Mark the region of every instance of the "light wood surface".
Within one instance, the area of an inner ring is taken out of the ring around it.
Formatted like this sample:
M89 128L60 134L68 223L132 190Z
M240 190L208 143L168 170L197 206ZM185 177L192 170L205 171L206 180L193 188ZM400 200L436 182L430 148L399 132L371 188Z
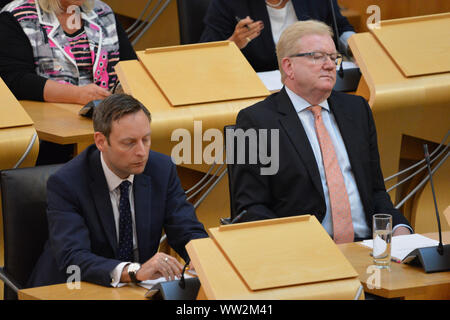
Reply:
M82 106L77 104L55 103L21 100L21 104L26 111L34 121L40 139L60 144L89 144L93 143L93 132L92 120L79 116L78 113Z
M433 232L437 230L437 224L434 203L430 184L428 183L418 194L414 203L413 212L416 213L412 216L411 223L414 227L416 233L422 233ZM437 194L437 205L440 218L442 231L450 231L450 209L448 215L449 215L448 220L445 216L445 210L450 204L449 180L450 178L450 162L448 158L447 160L437 172L433 176L434 187Z
M133 61L123 61L118 63L116 70L125 92L131 94L140 101L148 108L152 115L152 148L157 151L170 155L174 147L182 141L176 140L172 141L172 135L175 130L180 129L186 129L190 134L193 150L197 141L201 144L200 151L211 142L202 141L202 134L209 129L218 129L221 133L225 125L235 124L237 113L242 109L258 102L264 99L264 97L214 102L187 106L173 107L161 91L156 83L148 73L143 65L138 61ZM197 164L194 158L194 152L191 152L192 156L191 163L182 163L185 167L204 172L207 172L209 165L205 164L202 159ZM196 138L194 129L195 121L201 121L200 137ZM195 77L194 73L191 77Z
M217 246L212 239L207 238L191 241L188 245L189 253L198 273L201 278L207 273L213 273L215 277L208 277L203 282L198 298L207 299L348 299L353 299L360 282L353 279L295 286L291 286L269 290L250 291ZM372 259L369 255L370 249L362 246L358 243L338 245L338 247L357 271L366 291L381 296L389 298L420 299L450 299L450 272L427 274L419 268L407 265L392 263L391 272L385 271L381 272L381 289L367 289L366 281L371 274L367 274L367 269L372 263ZM46 299L77 300L114 300L118 299L143 300L146 289L132 285L119 288L109 288L81 281L81 290L71 290L64 284L20 290L18 299L25 299L42 300ZM450 243L450 232L444 232L443 237L444 243ZM434 239L438 238L437 233L423 234ZM195 241L195 249L192 248Z
M226 226L210 229L213 239L248 287L252 290L268 289L278 287L350 278L357 276L356 272L348 261L337 248L335 244L314 216L308 215L259 221Z
M148 48L176 45L180 44L179 27L178 22L177 1L171 1L170 3L158 18L137 43L134 47L137 50L144 50ZM121 0L105 0L106 3L111 6L115 13L136 19L138 18L148 1L149 0L132 0L132 2ZM161 6L161 1L152 1L149 8L146 12L144 17L158 6L156 8L156 12Z
M197 104L269 96L269 92L248 62L234 43L226 41L150 49L143 52L138 52L138 57L160 89L172 106L191 105Z
M11 169L19 161L26 150L33 137L36 132L33 121L13 95L0 77L0 94L1 98L0 117L0 170L5 169ZM39 147L37 138L28 155L24 160L20 167L26 167L33 166L37 158Z
M427 274L419 267L391 262L391 271L385 270L381 270L380 275L380 288L374 288L370 289L368 285L375 285L370 277L374 275L373 271L367 269L373 264L372 257L369 255L372 250L357 243L337 245L352 264L359 274L359 278L364 287L365 291L376 295L388 298L419 299L450 299L450 271L446 272L432 273ZM443 243L450 243L450 232L443 233ZM437 240L438 237L437 233L423 234L430 238Z
M358 32L366 32L370 30L367 27L367 21L372 14L373 16L373 11L367 12L367 9L371 6L377 6L380 11L380 16L382 20L396 19L401 18L449 12L450 10L450 1L444 0L395 0L396 1L388 0L338 0L338 4L343 8L354 10L360 14L360 24L352 23L357 31ZM342 13L345 14L345 9Z
M383 175L387 177L400 171L401 155L402 148L407 141L406 136L436 143L440 143L450 128L449 106L450 96L450 73L444 73L412 77L408 78L404 76L390 56L379 43L372 33L354 34L349 40L349 44L362 73L362 77L357 92L368 100L372 110L377 128L378 144ZM427 208L420 207L426 212L434 211L432 197L421 197L420 201L425 203ZM410 212L404 212L405 216L412 221L418 212L418 205L412 205ZM446 193L450 186L450 180L448 178L438 193ZM417 31L413 24L406 29L408 33L415 34ZM394 201L397 197L397 188L389 193ZM396 178L386 184L387 188L398 182ZM441 39L449 31L441 30ZM420 36L415 40L420 43ZM445 207L448 203L440 203ZM430 17L428 21L434 21Z
M436 73L446 73L450 72L450 41L445 41L445 39L450 39L450 13L445 13L436 15L406 18L393 20L382 21L380 27L371 29L371 32L389 55L400 70L406 77L430 75ZM416 32L410 32L413 28Z
M305 299L353 299L361 283L354 278L335 281L331 281L295 286L290 286L274 288L270 289L253 291L249 289L212 239L199 239L191 241L187 246L187 249L201 281L202 285L203 298L211 300L226 300L230 299L241 300L255 300L280 299L284 300ZM265 275L270 278L271 275Z
M147 291L145 288L133 285L130 284L120 288L114 288L106 287L86 282L80 282L79 285L80 285L79 289L75 288L71 289L65 283L54 285L20 290L18 296L20 300L147 300L144 296Z

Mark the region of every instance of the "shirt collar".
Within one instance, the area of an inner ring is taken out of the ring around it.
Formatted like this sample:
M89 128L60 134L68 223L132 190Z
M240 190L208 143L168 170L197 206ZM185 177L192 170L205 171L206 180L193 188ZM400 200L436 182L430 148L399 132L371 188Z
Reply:
M132 174L131 173L127 179L122 179L119 177L113 172L110 169L104 160L102 152L100 152L101 162L102 166L108 186L110 192L115 190L123 181L128 180L132 185L134 180L134 175Z
M311 106L312 105L303 98L292 91L286 86L285 85L285 89L297 113L303 111L307 108ZM325 100L319 103L318 105L319 105L324 109L328 111L330 111L328 103L326 99Z

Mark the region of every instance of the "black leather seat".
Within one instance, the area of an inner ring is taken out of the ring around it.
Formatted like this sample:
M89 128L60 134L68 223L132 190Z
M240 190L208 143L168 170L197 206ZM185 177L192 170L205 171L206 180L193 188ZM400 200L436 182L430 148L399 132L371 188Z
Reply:
M205 15L210 2L210 0L177 0L178 13L180 34L180 44L189 44L196 43L199 41L204 28L203 19Z
M234 197L233 180L232 178L234 163L236 163L236 143L231 144L234 148L234 155L233 160L226 158L227 162L227 171L229 186L230 209L230 218L222 218L220 221L221 224L230 224L233 219L237 216ZM227 140L227 129L231 130L235 130L235 125L228 125L224 127L225 147L225 151L229 158L230 156L229 154L230 152L228 144L232 142Z
M42 252L45 243L48 238L48 229L46 213L46 184L49 177L63 165L50 165L28 168L5 170L0 173L0 184L2 199L4 242L4 267L0 269L0 278L5 281L4 299L17 299L16 289L24 288L37 260Z

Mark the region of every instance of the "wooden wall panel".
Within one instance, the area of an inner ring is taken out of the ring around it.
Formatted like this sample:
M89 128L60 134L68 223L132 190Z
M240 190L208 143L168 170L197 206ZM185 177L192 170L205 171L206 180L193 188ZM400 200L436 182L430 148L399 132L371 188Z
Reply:
M356 29L362 32L368 31L366 26L366 22L370 15L365 12L370 5L378 5L380 8L381 20L384 20L400 18L424 15L439 13L450 12L450 0L338 0L339 6L346 8L353 9L361 14L361 22L360 26L355 26Z

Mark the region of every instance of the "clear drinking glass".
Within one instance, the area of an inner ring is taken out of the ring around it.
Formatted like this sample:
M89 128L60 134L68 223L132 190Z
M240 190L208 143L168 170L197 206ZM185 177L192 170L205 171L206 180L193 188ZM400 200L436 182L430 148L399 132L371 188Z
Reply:
M392 230L392 216L389 214L375 214L373 217L373 253L372 251L374 265L379 268L384 269L389 269L391 260L391 252Z

